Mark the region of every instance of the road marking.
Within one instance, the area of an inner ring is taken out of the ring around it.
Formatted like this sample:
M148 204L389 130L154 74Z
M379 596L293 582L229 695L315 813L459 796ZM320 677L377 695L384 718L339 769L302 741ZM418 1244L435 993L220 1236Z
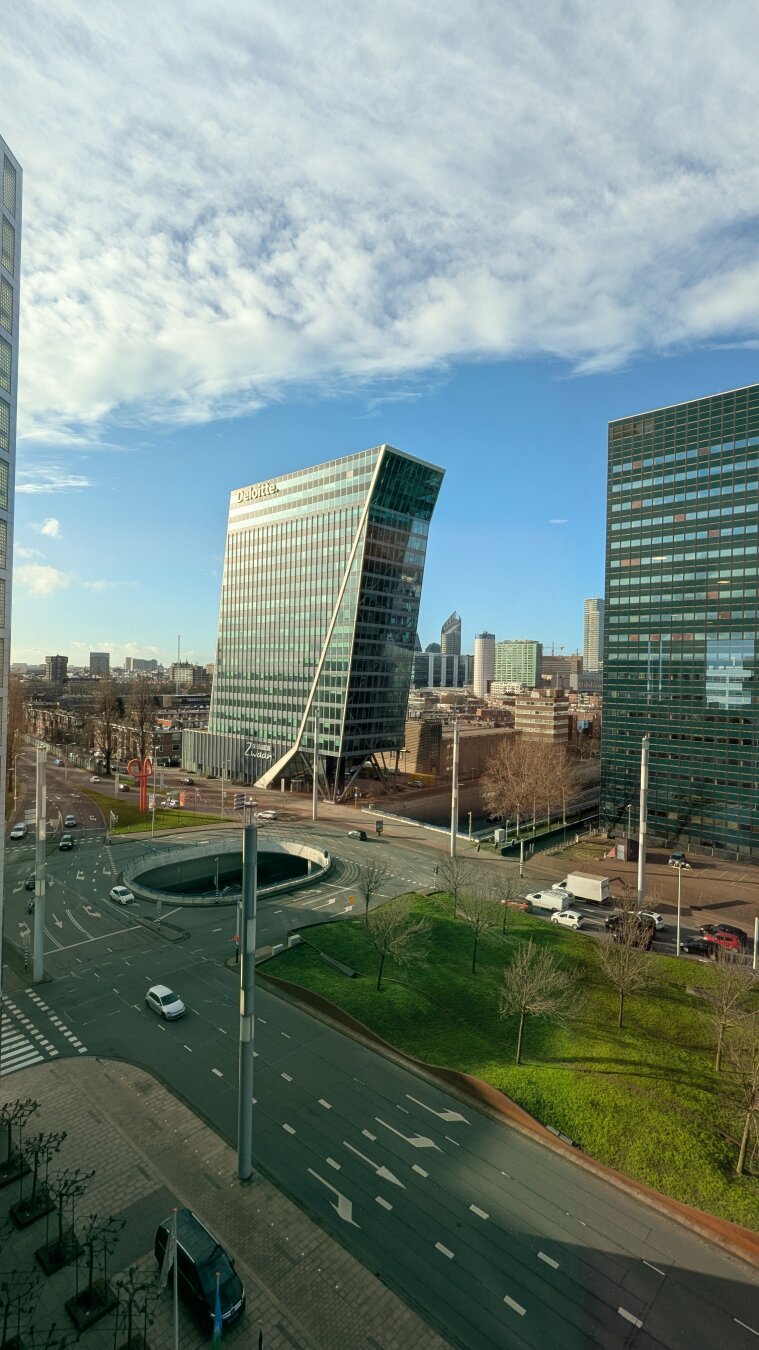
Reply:
M450 1123L460 1122L468 1125L471 1123L460 1113L456 1111L448 1109L442 1111L438 1111L411 1095L407 1093L406 1097L417 1105L421 1107L445 1122Z
M324 1109L331 1110L332 1108L330 1103L323 1099L319 1099L319 1103Z
M69 909L66 906L66 912L70 920L78 930L85 934L86 938L91 938L93 935L88 932L74 917Z
M660 1275L665 1276L665 1272L651 1263L644 1259L643 1263Z
M393 1207L391 1203L390 1203L381 1196L376 1196L375 1199L376 1203L377 1203L387 1211L392 1211Z
M223 1073L214 1067L211 1071L214 1075L219 1077L223 1077Z
M472 1212L482 1219L487 1221L489 1218L489 1214L484 1211L477 1206L472 1203L469 1207L471 1212Z
M749 1330L753 1334L759 1337L759 1331L750 1326L734 1316L734 1321L739 1325L745 1329Z
M51 916L53 921L59 929L63 929L63 921L59 919L55 913L52 913Z
M326 1159L327 1163L336 1170L341 1170L341 1164L332 1158L328 1156Z
M549 1256L541 1251L538 1251L538 1258L554 1269L559 1269L559 1263Z
M347 1141L343 1140L343 1145L370 1166L376 1175L404 1189L405 1186L390 1170L383 1166L378 1166L373 1160L362 1153L353 1146Z
M526 1311L524 1307L508 1296L504 1296L504 1302L521 1316L524 1316Z
M459 1142L447 1135L445 1135L446 1140L447 1140L453 1144L458 1147L460 1146Z
M213 935L222 931L221 927L212 930Z
M377 1136L373 1134L367 1129L363 1129L362 1134L366 1137L372 1142L376 1142Z
M290 1039L292 1039L291 1038L290 1034L284 1031L281 1031L281 1033L285 1038Z
M268 1024L267 1023L266 1019L261 1018L260 1015L257 1019L258 1022L264 1025Z
M290 1125L285 1123L281 1126L285 1131L294 1136L296 1133L295 1129Z
M282 1071L281 1076L284 1080L288 1082L292 1082L293 1080L291 1076L284 1072L283 1073Z
M396 1135L415 1148L431 1148L442 1152L439 1146L426 1136L416 1135L407 1137L379 1117L375 1117L378 1123L382 1125Z
M620 1306L618 1309L619 1316L620 1315L638 1328L642 1328L643 1324L642 1320L638 1318L632 1313Z
M337 1213L339 1217L352 1226L359 1228L361 1227L352 1219L352 1205L351 1201L317 1173L308 1167L308 1172L338 1198L337 1203L330 1201L331 1206Z
M410 1112L405 1108L397 1104L397 1109L408 1115Z
M422 1167L417 1164L412 1164L412 1170L413 1170L424 1178L428 1178L429 1173L425 1171Z
M192 1053L192 1050L190 1046L184 1045L183 1048L190 1053Z
M435 1248L440 1252L449 1259L454 1259L454 1255L452 1251L447 1248L442 1244L436 1241Z

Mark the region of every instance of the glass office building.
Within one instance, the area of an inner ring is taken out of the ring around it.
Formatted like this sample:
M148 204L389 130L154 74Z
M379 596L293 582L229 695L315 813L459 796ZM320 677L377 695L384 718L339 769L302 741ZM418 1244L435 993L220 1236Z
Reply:
M0 186L0 815L5 819L8 684L9 679L14 486L15 480L16 409L18 378L19 290L21 232L22 170L4 140L0 136L0 171L2 175ZM0 842L0 867L2 862L2 842Z
M186 732L183 738L183 767L269 786L290 779L311 779L316 734L322 790L337 799L366 760L378 756L381 773L404 747L404 732L429 525L444 471L383 444L349 456L231 492L212 696L207 732Z
M614 421L609 426L608 500L601 806L607 827L625 833L628 804L637 815L642 735L650 732L649 837L735 856L759 856L759 690L757 686L757 608L759 601L759 385Z

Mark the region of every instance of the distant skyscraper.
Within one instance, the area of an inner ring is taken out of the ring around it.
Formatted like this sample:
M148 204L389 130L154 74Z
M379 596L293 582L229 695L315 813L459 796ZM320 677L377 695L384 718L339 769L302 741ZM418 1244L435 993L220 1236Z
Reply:
M484 698L487 694L489 684L495 679L495 635L485 631L475 636L474 654L473 692L476 697Z
M612 421L609 426L607 542L601 802L604 825L624 832L630 803L633 822L637 819L642 736L650 734L648 837L759 859L759 631L757 599L759 580L759 383L749 387Z
M534 640L518 639L500 641L495 644L495 682L501 684L522 684L534 687L539 684L541 674L542 644Z
M444 623L441 630L441 651L443 655L461 655L461 639L462 625L460 616L454 611Z
M604 619L604 599L597 597L585 599L584 606L584 638L583 667L585 672L597 671L601 668L603 657Z
M90 673L90 677L107 678L110 674L110 654L107 652L90 652L89 665Z
M45 657L45 677L48 682L57 684L60 683L65 683L68 677L68 656L60 655L51 655Z
M440 469L386 444L231 492L213 685L208 731L184 734L183 765L190 770L208 770L266 786L311 779L316 738L322 784L332 797L340 797L369 756L399 754L405 744L405 726L429 525L444 473Z

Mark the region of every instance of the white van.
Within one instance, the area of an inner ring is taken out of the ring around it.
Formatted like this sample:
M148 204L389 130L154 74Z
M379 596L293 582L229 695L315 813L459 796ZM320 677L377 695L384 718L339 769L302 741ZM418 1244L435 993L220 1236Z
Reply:
M562 912L568 909L570 905L570 897L556 887L552 889L530 893L525 897L531 910L557 911Z
M567 877L557 884L558 889L565 891L572 898L603 904L609 903L610 897L610 882L609 878L577 872L579 873L570 873Z

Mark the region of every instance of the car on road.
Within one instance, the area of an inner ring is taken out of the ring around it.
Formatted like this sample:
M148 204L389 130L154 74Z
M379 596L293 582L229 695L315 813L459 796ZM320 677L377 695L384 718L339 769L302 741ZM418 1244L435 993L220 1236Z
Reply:
M17 840L25 838L28 833L28 825L24 822L19 822L11 829L9 838L12 840Z
M72 834L64 833L61 837L58 845L59 851L67 851L73 849L74 845L74 840Z
M734 936L744 943L748 943L748 936L744 930L736 926L724 923L707 923L699 927L699 933L704 936L720 933L728 934Z
M699 936L694 936L681 940L680 947L681 952L690 955L699 956L705 958L713 958L716 954L717 948L714 944L707 941L705 937Z
M109 895L110 899L120 904L125 905L134 901L134 896L130 889L123 885L116 885L110 890Z
M644 920L649 920L653 922L657 931L659 931L666 927L665 921L662 915L655 911L640 910L638 913L639 917Z
M685 853L681 851L673 851L668 858L668 866L678 868L690 870L692 865L687 861Z
M130 785L125 783L120 783L118 790L121 792L126 792L130 791Z
M191 777L185 777L180 779L180 783L186 786L190 785L194 785L194 779Z
M167 797L163 803L164 807L169 808L178 808L180 804L178 798L172 797Z
M277 812L272 810L266 810L258 813L259 819L264 820L273 820L277 818Z
M367 841L367 831L360 829L352 829L348 831L348 838L357 839L363 841Z
M537 910L542 910L562 912L570 908L570 899L566 892L558 888L530 893L525 897L529 905L530 911Z
M646 950L650 950L656 933L656 926L653 918L641 912L628 915L627 911L619 911L607 917L605 924L606 928L610 930L613 941Z
M90 783L101 783L101 778L97 775L91 775L89 779Z
M192 1310L206 1333L214 1327L216 1308L217 1288L222 1327L231 1325L243 1313L246 1300L244 1286L236 1272L234 1262L221 1245L189 1209L181 1208L176 1211L176 1248L178 1283L177 1290ZM159 1269L162 1269L173 1226L173 1216L169 1216L160 1224L156 1233L154 1252Z
M186 1008L182 1001L167 985L157 984L148 989L145 998L146 1005L151 1008L166 1020L173 1020L185 1014Z
M748 946L748 939L746 935L735 931L727 931L723 929L718 929L714 932L705 934L703 939L717 949L728 951L742 951Z
M73 828L77 826L77 821L75 816L70 814L65 816L64 821L64 827L67 829Z
M36 879L35 873L31 873L25 878L24 885L24 889L28 891L35 891Z
M577 930L584 926L584 919L582 915L579 911L569 909L562 911L554 911L551 915L550 922L564 926L572 929Z

